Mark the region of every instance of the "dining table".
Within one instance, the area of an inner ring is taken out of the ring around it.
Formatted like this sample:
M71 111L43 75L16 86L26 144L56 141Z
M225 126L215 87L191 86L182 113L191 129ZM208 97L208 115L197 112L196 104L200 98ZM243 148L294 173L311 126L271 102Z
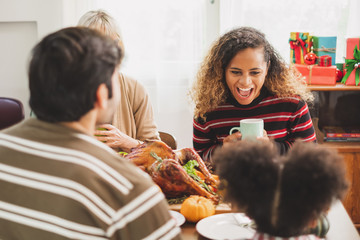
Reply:
M340 201L336 201L331 207L328 213L327 217L329 221L330 227L328 232L325 238L327 240L360 240L359 234L351 220L343 205ZM196 229L196 223L185 222L181 227L181 235L183 240L206 240L210 239L199 234ZM226 212L231 212L231 207L227 210L222 210L215 213L220 214Z

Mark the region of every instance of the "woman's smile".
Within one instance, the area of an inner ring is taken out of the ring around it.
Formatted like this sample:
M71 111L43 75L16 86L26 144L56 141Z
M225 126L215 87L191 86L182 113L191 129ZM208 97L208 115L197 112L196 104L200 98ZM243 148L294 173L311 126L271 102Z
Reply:
M248 98L251 94L253 92L253 88L237 88L237 91L240 97L243 98Z

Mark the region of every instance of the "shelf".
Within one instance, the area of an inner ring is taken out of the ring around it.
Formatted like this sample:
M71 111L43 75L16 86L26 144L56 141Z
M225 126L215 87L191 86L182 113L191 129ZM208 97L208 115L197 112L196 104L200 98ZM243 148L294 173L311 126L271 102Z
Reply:
M337 83L336 85L308 85L308 89L312 91L360 91L360 85L356 86L348 86L341 83Z
M336 149L340 152L360 152L360 142L324 142L320 143L319 141L319 145L320 145L323 147L329 148Z

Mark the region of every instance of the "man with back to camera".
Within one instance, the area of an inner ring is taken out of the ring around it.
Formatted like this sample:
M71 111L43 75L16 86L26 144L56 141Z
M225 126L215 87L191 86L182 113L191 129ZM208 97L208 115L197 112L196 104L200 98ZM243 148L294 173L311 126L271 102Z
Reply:
M37 117L29 119L0 133L0 239L95 239L178 239L180 230L170 215L163 195L148 176L135 166L117 155L113 150L93 137L96 125L111 121L119 99L117 72L123 54L114 41L91 29L78 27L60 30L47 36L33 48L29 68L30 106Z

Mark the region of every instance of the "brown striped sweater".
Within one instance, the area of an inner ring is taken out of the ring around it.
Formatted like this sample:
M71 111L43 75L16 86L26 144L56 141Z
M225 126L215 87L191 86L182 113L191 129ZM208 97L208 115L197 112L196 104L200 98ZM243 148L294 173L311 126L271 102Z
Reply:
M47 123L36 119L29 119L22 123L0 133L0 240L67 239L101 240L110 239L179 239L180 230L176 225L175 220L171 218L164 196L154 184L148 175L132 164L121 158L111 149L91 136L76 131L58 124Z

